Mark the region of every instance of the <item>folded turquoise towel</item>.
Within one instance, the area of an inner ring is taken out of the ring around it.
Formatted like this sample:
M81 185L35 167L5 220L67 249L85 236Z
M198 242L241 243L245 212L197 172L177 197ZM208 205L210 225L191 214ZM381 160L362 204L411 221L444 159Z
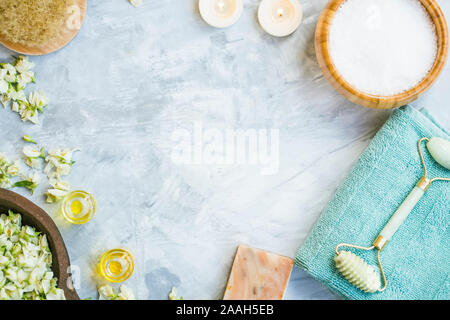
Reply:
M433 183L381 254L381 258L388 281L387 289L381 293L365 293L350 285L336 270L333 259L335 246L343 242L366 246L370 246L387 221L413 188L423 174L423 170L417 149L417 141L422 137L430 137L435 136L450 139L449 134L423 110L419 111L411 107L407 106L396 110L377 134L321 216L310 234L296 256L296 263L337 293L348 299L450 299L450 235L449 230L450 214L450 182L438 181ZM425 160L429 168L429 176L450 177L450 172L436 163L425 150ZM375 251L361 255L376 266Z

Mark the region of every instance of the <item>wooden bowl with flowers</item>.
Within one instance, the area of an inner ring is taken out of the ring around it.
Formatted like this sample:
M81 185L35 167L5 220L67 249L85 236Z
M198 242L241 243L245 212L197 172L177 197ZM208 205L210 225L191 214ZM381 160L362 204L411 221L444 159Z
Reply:
M0 188L0 214L7 214L11 211L22 216L22 225L34 227L36 231L40 232L46 235L47 240L52 256L52 263L51 268L54 275L58 280L58 288L63 289L66 300L78 300L80 299L73 286L70 270L70 262L68 253L62 237L56 225L47 213L35 204L18 194L11 191Z

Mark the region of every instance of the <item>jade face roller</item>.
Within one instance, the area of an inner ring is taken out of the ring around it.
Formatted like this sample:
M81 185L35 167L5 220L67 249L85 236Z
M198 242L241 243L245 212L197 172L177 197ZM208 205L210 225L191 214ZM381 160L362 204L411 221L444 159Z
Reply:
M334 259L337 269L351 284L365 292L373 293L385 291L387 282L380 259L380 253L391 239L394 234L398 229L433 182L439 180L450 181L450 178L442 178L438 177L432 178L427 177L428 173L421 149L421 145L424 140L428 143L426 145L429 152L436 162L450 171L450 141L436 137L430 139L423 137L418 142L418 149L420 157L424 170L424 175L419 181L411 192L392 216L388 222L370 247L363 247L355 245L343 243L336 246L335 251L336 255ZM383 281L383 287L381 287L380 277L373 267L363 260L363 259L352 252L343 250L339 251L340 247L349 247L368 251L373 249L377 249L377 259Z

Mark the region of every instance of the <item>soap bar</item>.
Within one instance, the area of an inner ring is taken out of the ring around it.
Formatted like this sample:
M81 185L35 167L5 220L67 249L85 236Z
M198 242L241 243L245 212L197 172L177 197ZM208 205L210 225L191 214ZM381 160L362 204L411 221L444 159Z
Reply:
M250 247L244 245L240 245L237 250L223 299L227 300L282 300L288 284L294 261L290 258Z

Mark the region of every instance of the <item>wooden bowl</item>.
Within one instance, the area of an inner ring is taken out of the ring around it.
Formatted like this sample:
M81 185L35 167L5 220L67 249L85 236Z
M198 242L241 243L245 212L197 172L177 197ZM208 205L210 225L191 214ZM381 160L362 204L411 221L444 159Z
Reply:
M36 47L28 47L24 45L12 42L5 39L0 34L0 43L9 49L18 53L28 55L43 55L51 53L61 49L74 39L78 33L84 21L86 10L86 0L76 0L75 2L76 4L72 13L74 18L68 21L58 37L52 40L45 45Z
M340 7L346 0L331 0L322 12L317 25L315 36L315 47L317 59L320 67L325 77L338 92L354 103L367 107L381 109L388 109L402 106L415 100L429 88L433 84L444 67L447 57L449 44L447 23L441 10L435 0L419 0L427 11L436 27L436 31L438 42L437 58L428 74L421 82L411 89L402 93L390 96L385 96L369 94L358 90L351 86L339 73L334 65L329 52L328 41L330 27L335 14Z
M39 231L47 235L49 245L52 255L52 270L58 279L58 287L64 290L65 295L67 300L78 300L80 299L72 285L70 278L70 274L68 271L70 264L69 256L62 237L55 224L48 214L30 201L16 193L0 188L0 213L7 213L9 209L16 213L22 214L22 221L23 225L33 226Z

